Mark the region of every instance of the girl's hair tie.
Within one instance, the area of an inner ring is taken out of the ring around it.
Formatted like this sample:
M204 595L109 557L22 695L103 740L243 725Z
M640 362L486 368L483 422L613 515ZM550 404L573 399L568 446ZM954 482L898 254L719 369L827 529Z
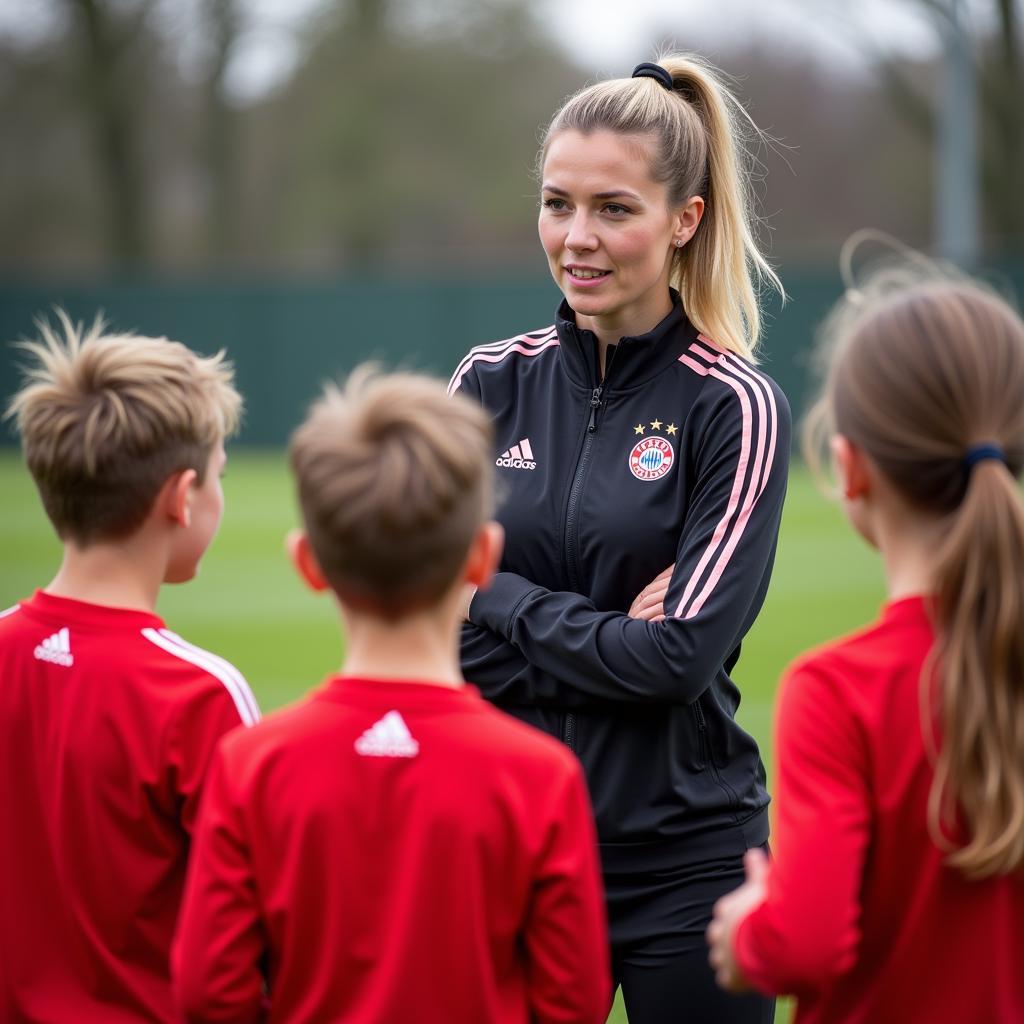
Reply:
M969 473L977 463L987 460L996 460L1002 462L1005 466L1006 460L1005 454L1001 446L993 442L985 442L969 447L963 457L964 470Z

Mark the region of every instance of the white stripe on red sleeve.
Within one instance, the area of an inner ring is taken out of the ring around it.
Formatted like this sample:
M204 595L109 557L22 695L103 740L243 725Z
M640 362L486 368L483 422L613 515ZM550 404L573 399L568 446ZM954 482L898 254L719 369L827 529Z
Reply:
M144 637L156 646L177 657L204 670L219 680L231 696L242 722L248 726L254 725L261 717L254 697L245 679L237 668L215 654L193 645L169 630L163 629L144 628L141 632Z
M20 604L17 604L0 612L0 619L12 614L20 609Z

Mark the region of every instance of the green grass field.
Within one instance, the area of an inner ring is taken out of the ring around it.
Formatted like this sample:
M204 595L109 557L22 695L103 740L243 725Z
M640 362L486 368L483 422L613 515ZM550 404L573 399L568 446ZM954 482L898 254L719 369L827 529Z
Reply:
M228 658L246 674L265 712L294 699L340 664L342 647L330 601L304 591L283 555L283 537L298 522L282 452L256 453L233 451L224 483L227 505L222 528L195 581L185 586L166 588L158 609L172 629ZM771 717L774 692L781 670L798 652L872 619L884 597L880 564L844 524L840 512L815 490L805 472L793 471L773 581L766 605L746 642L734 675L744 694L739 719L758 738L771 772ZM13 449L0 454L0 610L50 580L59 562L59 547L43 515L32 484ZM610 1021L626 1021L618 1004Z

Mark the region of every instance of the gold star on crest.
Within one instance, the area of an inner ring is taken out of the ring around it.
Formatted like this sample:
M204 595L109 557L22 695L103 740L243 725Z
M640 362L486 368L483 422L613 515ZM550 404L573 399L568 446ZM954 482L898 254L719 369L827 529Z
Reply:
M651 430L660 430L662 426L662 421L658 419L650 422Z
M645 428L643 424L639 423L634 429L634 433L640 435L644 434Z
M670 423L666 428L666 434L671 436L676 434L678 429L674 423Z

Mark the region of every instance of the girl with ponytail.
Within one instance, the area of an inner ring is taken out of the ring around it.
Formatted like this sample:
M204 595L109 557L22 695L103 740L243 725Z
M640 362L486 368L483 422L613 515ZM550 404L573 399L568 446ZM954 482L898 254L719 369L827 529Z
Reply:
M763 285L782 288L756 244L745 139L754 130L745 112L708 65L693 57L673 56L638 66L631 77L594 84L569 98L549 124L538 160L540 241L563 300L553 325L472 350L457 367L450 387L480 401L495 418L506 546L501 569L488 589L471 596L462 637L463 673L496 704L569 744L585 767L594 808L606 887L613 968L632 1024L685 1020L691 1024L768 1024L774 1002L757 994L735 997L716 987L702 939L715 900L743 880L742 852L768 842L767 794L757 745L734 721L741 694L734 680L742 640L762 606L770 577L787 477L790 422L785 396L754 364Z
M812 459L827 434L849 521L883 556L889 599L877 624L802 658L787 674L779 699L777 730L778 810L772 866L751 850L746 885L721 901L709 933L712 962L728 988L798 993L797 1021L956 1024L1024 1021L1024 512L1018 482L1024 463L1024 322L1003 300L969 280L908 280L904 272L889 273L841 304L826 333L833 343L823 395L809 418L805 438Z

